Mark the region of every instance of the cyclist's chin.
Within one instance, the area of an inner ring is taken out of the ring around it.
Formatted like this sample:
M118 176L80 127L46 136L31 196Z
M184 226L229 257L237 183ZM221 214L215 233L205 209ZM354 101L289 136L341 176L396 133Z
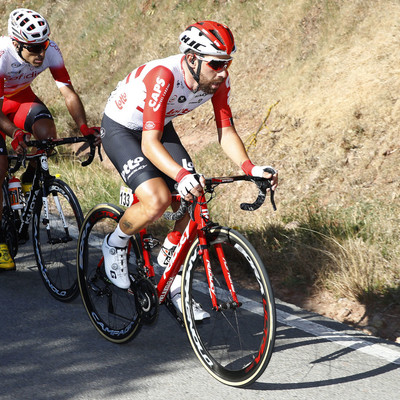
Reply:
M43 61L45 60L35 60L31 62L31 65L35 67L39 67L43 65Z

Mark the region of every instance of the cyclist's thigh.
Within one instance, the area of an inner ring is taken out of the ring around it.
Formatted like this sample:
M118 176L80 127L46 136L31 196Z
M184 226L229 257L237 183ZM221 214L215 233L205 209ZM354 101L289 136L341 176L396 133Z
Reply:
M5 99L3 105L3 112L17 127L36 134L37 130L39 140L49 136L44 133L42 134L43 128L46 128L46 133L50 128L51 132L51 135L55 134L55 127L52 115L48 109L44 104L33 92L30 88L28 88L14 96ZM39 122L43 120L43 124Z
M104 115L102 121L101 135L103 147L107 155L118 171L126 184L135 192L137 187L144 182L154 178L164 178L166 176L154 166L144 155L141 149L141 137L140 132L133 131L117 123Z
M170 122L165 126L161 142L175 161L189 171L193 173L196 172L191 158L182 144L177 133L174 128L172 122Z

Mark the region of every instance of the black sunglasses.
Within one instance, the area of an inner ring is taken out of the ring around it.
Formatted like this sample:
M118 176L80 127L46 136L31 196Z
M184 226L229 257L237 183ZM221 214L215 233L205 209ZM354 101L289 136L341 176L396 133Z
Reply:
M27 44L19 42L19 44L29 52L32 53L36 54L40 54L43 50L47 50L48 46L49 47L50 42L51 41L47 40L45 42L37 44Z

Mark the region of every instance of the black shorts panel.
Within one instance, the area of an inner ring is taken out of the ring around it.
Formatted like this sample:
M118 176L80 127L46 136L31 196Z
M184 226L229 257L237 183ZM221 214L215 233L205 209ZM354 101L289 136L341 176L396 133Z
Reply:
M27 132L32 132L32 127L34 123L40 119L53 119L53 118L49 110L44 103L42 103L37 97L37 102L33 103L26 117L25 123L24 126L24 130L29 131Z
M102 127L101 132L102 142L105 152L120 174L125 183L134 191L142 183L152 178L161 177L166 183L170 191L174 191L176 182L153 165L144 155L141 149L142 132L131 130L117 123L104 114L102 121ZM171 122L165 126L161 142L169 153L177 163L192 172L195 172L191 158L183 146Z

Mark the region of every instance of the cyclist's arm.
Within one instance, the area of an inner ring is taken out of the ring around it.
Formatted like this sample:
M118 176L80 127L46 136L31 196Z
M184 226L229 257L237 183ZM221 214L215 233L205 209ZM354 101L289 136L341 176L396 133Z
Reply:
M3 105L3 99L0 99L0 130L8 136L12 138L14 131L18 129L7 117L1 110Z
M59 89L65 99L65 103L69 112L71 116L74 120L78 127L81 127L84 123L86 126L87 122L84 107L79 96L75 91L72 85L67 85L59 87Z
M151 130L143 133L142 140L142 150L145 156L160 170L166 174L166 175L175 180L176 176L182 168L182 166L175 162L175 161L169 153L161 143L161 139L163 132L158 130Z
M243 163L251 163L246 150L243 143L234 126L226 126L228 127L218 128L218 135L219 141L224 151L231 159L235 163L243 169ZM272 189L275 190L278 184L278 173L272 175L266 172L264 172L263 176L268 179L272 178Z

